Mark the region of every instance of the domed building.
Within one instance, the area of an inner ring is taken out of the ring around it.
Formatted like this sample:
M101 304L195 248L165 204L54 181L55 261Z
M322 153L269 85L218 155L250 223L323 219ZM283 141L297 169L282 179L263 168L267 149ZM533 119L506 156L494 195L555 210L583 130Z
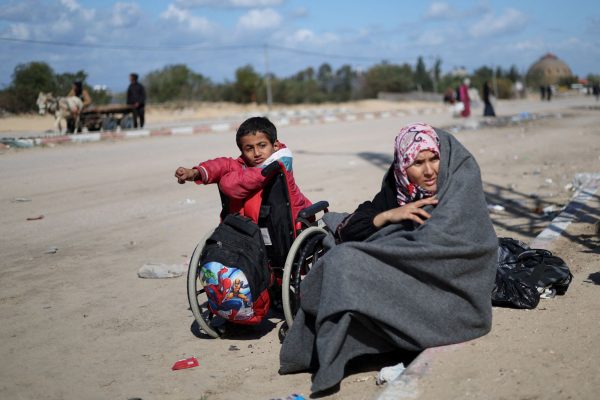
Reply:
M561 78L570 77L573 75L569 66L555 55L550 53L548 53L542 57L530 67L527 73L527 81L530 86L545 85L554 85L558 83Z

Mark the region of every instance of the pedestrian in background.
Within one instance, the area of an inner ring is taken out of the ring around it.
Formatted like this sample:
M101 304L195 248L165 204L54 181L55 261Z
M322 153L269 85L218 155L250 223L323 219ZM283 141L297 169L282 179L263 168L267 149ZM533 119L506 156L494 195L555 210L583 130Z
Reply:
M84 86L82 81L78 80L73 82L71 89L67 95L67 97L75 96L82 100L83 106L82 110L76 111L79 113L84 109L91 105L92 101L91 97L88 91ZM82 132L81 124L76 125L76 118L70 117L66 119L68 133L78 133Z
M141 129L144 125L145 121L145 110L146 94L143 85L138 82L138 73L131 73L129 77L130 81L130 84L127 91L127 104L133 106L133 116L134 128L140 127Z
M460 101L463 103L464 107L461 113L461 116L466 118L470 116L470 99L468 91L469 91L470 80L469 78L465 78L462 85L459 88L459 93Z
M483 88L484 113L483 114L484 116L488 116L495 117L496 115L493 106L491 102L491 97L495 94L490 86L489 81L485 81Z

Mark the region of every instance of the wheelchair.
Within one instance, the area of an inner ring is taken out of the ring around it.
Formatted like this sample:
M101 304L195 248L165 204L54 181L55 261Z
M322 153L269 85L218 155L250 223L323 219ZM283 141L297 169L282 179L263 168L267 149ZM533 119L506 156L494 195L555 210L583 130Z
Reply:
M320 213L327 213L329 205L327 201L320 201L300 211L296 219L292 217L287 183L283 165L279 162L274 162L263 170L263 175L270 177L264 189L258 221L261 230L268 232L266 244L268 263L272 278L272 283L269 292L271 300L271 307L282 309L288 327L292 326L293 320L301 302L300 285L303 278L323 253L322 241L327 232L322 221L315 216ZM196 246L190 261L187 279L187 292L190 308L201 331L213 338L221 338L227 326L236 325L211 312L208 305L208 298L202 283L200 259L206 242L215 229L211 229ZM221 219L228 214L228 198L220 191L222 206Z

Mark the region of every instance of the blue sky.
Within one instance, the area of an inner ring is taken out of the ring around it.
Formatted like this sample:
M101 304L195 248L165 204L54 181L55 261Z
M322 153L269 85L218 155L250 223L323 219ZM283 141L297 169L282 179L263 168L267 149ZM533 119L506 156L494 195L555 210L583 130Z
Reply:
M543 0L468 1L464 0L441 1L359 0L173 0L167 1L33 0L0 0L0 89L7 86L16 65L33 61L45 61L57 72L74 72L83 68L88 74L88 84L104 85L119 92L126 88L128 73L134 71L142 75L170 64L182 63L216 82L233 81L236 68L249 64L262 74L266 71L265 44L268 48L269 70L282 78L310 66L317 68L324 61L336 68L345 64L363 70L383 60L414 65L418 56L422 56L429 68L436 57L441 58L443 73L462 65L470 71L483 65L509 67L514 64L523 72L545 52L552 52L567 63L577 75L600 74L600 7L592 0L553 1Z

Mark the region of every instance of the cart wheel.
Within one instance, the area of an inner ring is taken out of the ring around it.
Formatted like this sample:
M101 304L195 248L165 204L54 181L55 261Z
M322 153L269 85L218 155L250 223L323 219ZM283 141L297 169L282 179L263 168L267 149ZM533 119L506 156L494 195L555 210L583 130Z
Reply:
M224 330L226 320L215 315L208 309L208 299L201 282L201 273L199 266L201 254L206 241L215 230L210 230L198 244L195 249L191 258L187 278L187 291L190 308L201 330L211 337L215 338L219 338Z
M133 127L133 119L131 115L126 115L128 116L123 117L120 122L120 126L122 130L126 130L134 128Z
M102 124L102 130L105 131L115 131L118 125L117 121L112 117L107 117L103 119Z
M327 232L324 228L313 226L303 231L294 241L287 256L284 268L282 283L282 303L286 322L289 329L292 326L294 317L300 305L300 283L302 279L309 271L323 251L321 243Z

